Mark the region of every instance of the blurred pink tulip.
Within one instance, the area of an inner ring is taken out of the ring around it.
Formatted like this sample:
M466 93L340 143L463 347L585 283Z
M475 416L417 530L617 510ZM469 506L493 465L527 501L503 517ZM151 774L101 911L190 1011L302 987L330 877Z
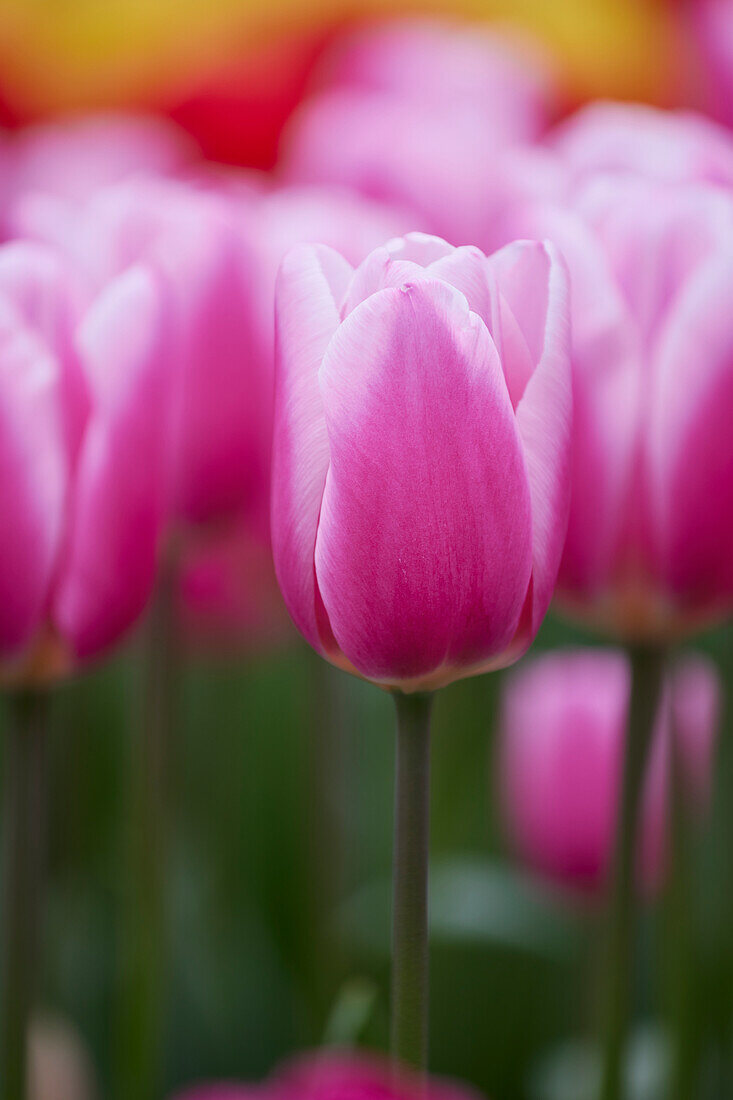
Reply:
M17 232L55 246L72 260L89 295L137 262L159 269L167 280L174 317L167 354L170 361L175 434L170 461L170 504L173 517L183 525L217 520L266 497L271 411L272 373L254 348L250 289L255 276L233 227L228 207L216 198L179 182L146 179L99 190L80 208L47 196L30 196L16 211Z
M277 292L277 371L272 512L275 566L292 619L312 646L331 661L369 679L406 690L427 689L514 660L533 639L550 601L565 533L568 500L571 411L566 273L552 248L535 242L517 243L488 258L472 246L456 249L437 238L414 234L376 250L354 271L340 254L320 245L292 249L280 269Z
M579 187L571 203L529 203L506 227L506 237L520 233L550 237L568 262L571 277L574 389L573 492L567 540L558 580L558 598L565 608L619 637L657 639L685 632L727 613L733 605L733 438L728 428L733 415L733 314L728 306L733 276L733 199L723 189L701 184L663 184L635 176L598 175Z
M277 269L285 253L295 244L318 240L337 249L355 265L382 241L406 230L410 223L406 215L338 188L298 186L266 189L255 176L231 173L216 182L231 202L231 212L252 272L249 306L252 356L262 365L264 373L271 379L274 365L274 300ZM217 645L275 644L290 636L290 626L274 574L270 543L269 498L266 492L255 507L244 507L214 529L193 534L180 546L182 614L192 640ZM269 399L262 417L272 416ZM268 423L268 458L270 434Z
M526 664L511 676L505 688L501 721L499 773L501 803L509 837L519 856L547 878L590 893L603 888L613 849L616 815L630 691L630 671L627 659L619 651L589 650L556 651ZM718 731L721 693L719 680L713 664L699 656L682 660L667 685L657 720L644 795L638 864L640 879L647 890L660 885L666 856L671 777L671 736L674 729L678 740L682 778L693 807L701 813L709 802L713 754Z
M71 202L81 202L89 198L101 187L142 175L172 175L194 161L196 149L185 133L172 123L153 116L116 114L85 115L27 127L7 137L3 149L3 164L0 176L0 191L4 208L12 210L15 203L31 193L50 194Z
M352 37L331 60L330 83L298 109L283 141L283 170L288 178L308 182L329 182L351 187L370 197L396 203L413 211L413 227L440 234L456 245L484 239L494 190L505 185L498 151L537 138L547 125L553 102L552 82L546 63L512 41L464 24L413 19L393 21Z
M157 276L139 265L130 268L81 309L70 292L75 280L55 255L35 244L16 243L0 247L0 480L4 521L0 538L0 652L4 678L50 676L76 659L88 657L110 646L141 613L154 583L158 540L164 516L167 377L165 296Z
M435 1079L425 1082L416 1078L407 1070L396 1072L393 1067L374 1055L343 1053L317 1053L303 1057L277 1070L271 1078L259 1085L215 1084L196 1087L176 1096L175 1100L479 1100L478 1095L465 1086Z

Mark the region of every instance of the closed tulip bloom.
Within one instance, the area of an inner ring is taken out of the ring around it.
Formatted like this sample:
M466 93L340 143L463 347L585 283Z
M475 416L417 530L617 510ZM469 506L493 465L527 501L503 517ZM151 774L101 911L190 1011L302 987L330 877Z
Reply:
M351 38L331 62L331 81L297 111L283 139L283 170L288 178L304 182L327 182L348 186L369 197L396 203L413 211L413 227L440 234L456 245L482 240L494 188L505 183L497 164L499 150L536 139L546 127L554 98L548 70L539 59L524 55L514 44L476 28L424 20L404 20L377 27Z
M507 832L515 851L529 866L554 882L590 893L603 889L612 857L630 693L630 668L622 652L603 650L570 650L551 653L521 667L509 680L503 696L499 766L500 796ZM645 784L636 864L640 881L647 890L658 886L665 868L671 800L671 737L676 735L685 794L699 815L708 805L713 753L720 715L720 682L712 663L700 657L682 659L664 693L655 726L653 743Z
M397 1071L379 1057L346 1053L319 1053L302 1057L280 1068L268 1079L259 1085L225 1083L199 1086L176 1096L175 1100L479 1100L478 1095L465 1086L437 1079L426 1080L415 1077L406 1069Z
M568 502L571 413L566 272L551 245L518 242L489 258L473 247L454 249L441 240L417 234L376 250L355 270L336 252L321 246L294 248L283 261L277 286L277 363L272 518L276 572L291 615L309 643L332 662L386 686L425 690L515 659L530 643L548 607L563 543Z
M264 188L255 174L229 173L215 182L231 203L231 213L253 276L248 285L248 314L251 331L247 352L257 360L265 377L272 379L274 372L274 303L277 269L285 253L295 244L317 240L338 249L351 263L358 264L377 244L407 229L410 220L402 213L339 188L297 186ZM244 502L241 508L214 528L190 533L185 540L179 540L181 575L181 607L192 640L231 645L269 645L293 636L274 574L270 538L269 497L266 493ZM269 392L260 414L267 425L268 462L271 433L271 398Z
M46 679L80 659L99 653L115 642L143 610L153 585L159 536L164 516L166 418L161 412L166 385L165 334L165 297L158 278L144 267L131 267L82 309L68 291L75 281L68 269L46 250L32 244L12 244L0 248L0 418L3 424L0 461L4 522L0 539L0 657L3 679Z
M165 274L174 316L168 352L171 363L175 421L170 474L171 514L180 525L199 524L226 518L255 498L266 496L271 409L272 374L253 348L250 286L253 275L224 203L183 184L159 180L141 180L100 190L81 208L50 197L30 196L16 213L16 228L20 234L53 246L72 259L88 296L136 263L154 266Z
M637 178L604 177L590 181L571 204L531 206L508 230L548 234L563 252L571 273L574 388L573 490L568 535L558 580L558 598L566 609L620 638L653 641L679 635L727 613L733 600L733 448L728 425L733 412L733 325L727 304L733 269L733 203L722 190L701 185L663 185Z

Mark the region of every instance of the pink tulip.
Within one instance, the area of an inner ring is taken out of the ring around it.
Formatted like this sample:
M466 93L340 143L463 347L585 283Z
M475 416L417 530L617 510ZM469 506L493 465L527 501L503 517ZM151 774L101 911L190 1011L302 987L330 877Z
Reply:
M568 499L571 411L565 272L552 247L532 242L514 244L488 259L475 247L455 249L439 239L415 234L376 250L355 271L336 251L318 245L292 249L280 269L277 292L278 347L272 512L275 567L286 602L297 627L322 656L365 677L403 690L426 689L515 659L530 643L549 604L564 537Z
M164 352L168 322L163 288L152 271L134 265L81 309L71 292L74 281L66 266L41 246L19 243L0 247L0 480L4 521L0 538L0 654L4 679L44 677L107 648L132 624L144 607L155 577L157 545L164 516L167 364Z
M250 349L268 377L274 373L274 300L277 269L285 253L295 244L317 240L336 248L355 265L382 241L403 231L410 225L406 215L334 187L257 187L257 177L231 173L216 184L232 201L232 216L242 237L242 246L256 277L251 280L249 314L252 327ZM180 544L182 613L192 639L206 643L230 645L273 644L290 636L290 625L275 578L272 563L268 500L262 497L257 507L245 506L213 530L196 533ZM262 416L271 416L268 402Z
M170 489L172 515L183 525L217 520L266 495L262 486L267 477L272 376L253 343L250 288L256 276L233 229L230 214L224 203L183 184L149 179L99 190L82 209L48 197L30 197L17 213L16 224L19 233L55 246L73 261L88 296L139 261L159 269L167 279L174 315L169 350L175 401L175 436L171 454Z
M478 1095L466 1087L433 1079L425 1083L415 1078L406 1070L397 1072L379 1057L341 1053L315 1053L301 1058L276 1071L271 1078L259 1085L216 1084L199 1086L178 1095L174 1100L479 1100Z
M98 188L141 175L172 176L194 159L195 148L189 138L174 124L153 116L114 114L109 113L75 118L27 127L8 137L4 145L1 190L4 204L11 212L15 204L29 194L49 194L71 202L81 202L89 198Z
M613 851L623 749L629 704L630 668L623 654L606 650L571 650L553 652L523 666L511 677L505 689L502 712L499 771L503 812L512 845L525 862L551 880L588 892L600 891L605 881ZM682 660L665 692L657 721L645 786L638 863L640 878L647 890L660 884L666 855L671 781L671 733L676 730L684 786L698 814L708 805L713 756L720 714L720 683L713 664L701 657Z
M506 231L548 235L569 264L571 279L574 385L573 492L567 540L558 580L558 597L567 609L622 638L659 639L686 631L726 613L733 604L733 443L728 427L733 413L733 315L728 305L733 273L733 200L723 190L703 185L660 184L637 177L607 175L588 180L570 204L530 204Z
M353 37L331 61L331 82L298 110L284 139L284 170L288 178L308 182L328 182L348 186L372 198L394 202L413 211L413 227L439 233L457 245L483 238L494 190L505 182L497 153L505 148L535 139L547 125L553 95L546 65L506 41L474 27L426 20L398 20Z

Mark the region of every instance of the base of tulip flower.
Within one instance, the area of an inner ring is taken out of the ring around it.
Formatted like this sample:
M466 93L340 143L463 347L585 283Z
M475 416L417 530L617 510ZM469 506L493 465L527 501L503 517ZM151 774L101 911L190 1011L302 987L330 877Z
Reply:
M34 997L41 895L45 809L45 698L41 694L17 692L9 696L7 702L8 722L5 730L3 759L4 781L3 811L4 863L2 898L3 908L3 984L1 993L2 1039L0 1050L1 1093L3 1100L26 1100L28 1071L27 1062L28 1032Z
M637 887L637 836L646 767L661 694L666 651L661 646L639 645L628 647L632 673L631 693L616 838L608 910L609 924L606 951L606 973L603 1056L600 1100L620 1100L623 1094L626 1048L630 1014Z
M391 999L391 1050L393 1058L421 1070L426 1069L428 1041L428 894L430 717L432 695L394 692L397 715L393 882L392 990Z

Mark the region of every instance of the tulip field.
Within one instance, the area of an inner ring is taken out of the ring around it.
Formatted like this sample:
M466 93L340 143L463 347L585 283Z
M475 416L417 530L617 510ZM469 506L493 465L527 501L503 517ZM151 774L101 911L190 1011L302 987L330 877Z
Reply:
M304 7L276 0L268 12L234 2L71 1L56 13L39 0L5 0L0 26L0 1100L729 1100L733 1098L733 8L729 0L483 2L453 10L353 1Z

